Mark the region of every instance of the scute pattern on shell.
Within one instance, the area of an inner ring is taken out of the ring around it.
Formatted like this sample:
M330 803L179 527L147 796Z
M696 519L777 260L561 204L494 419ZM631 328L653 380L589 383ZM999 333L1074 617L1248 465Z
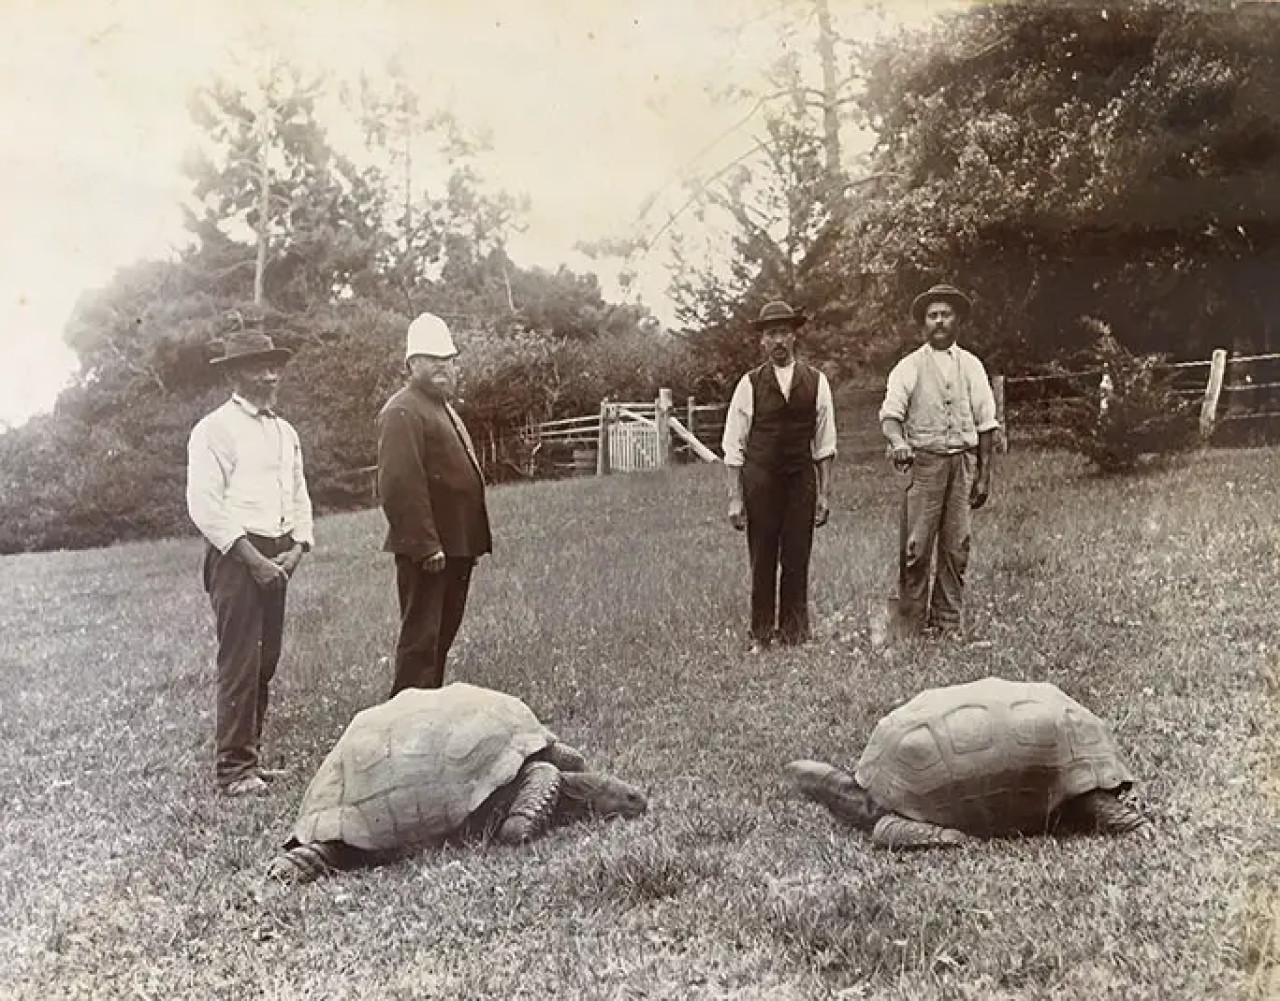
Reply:
M388 701L358 713L320 766L305 793L292 834L299 843L336 840L362 849L387 850L439 842L455 832L491 794L514 779L527 758L545 748L554 738L522 701L507 694L456 682L437 690L406 689Z
M1095 789L1125 790L1134 780L1105 722L1051 684L1011 682L991 677L971 683L927 690L880 719L856 768L855 779L885 807L906 817L971 832L991 834L1040 831L1065 800Z

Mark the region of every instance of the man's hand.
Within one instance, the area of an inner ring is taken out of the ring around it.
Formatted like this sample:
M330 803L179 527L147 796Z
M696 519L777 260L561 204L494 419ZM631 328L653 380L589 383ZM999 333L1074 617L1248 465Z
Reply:
M728 512L728 518L731 525L735 530L741 531L746 528L747 521L744 502L741 498L735 497L730 502Z
M287 577L291 579L304 554L304 548L299 544L295 544L291 549L274 557L272 561L284 571Z
M903 444L892 447L890 455L891 460L896 471L900 472L904 472L912 466L914 459L913 451L909 445Z
M986 502L990 493L990 474L984 470L978 473L971 488L969 501L971 509L980 509Z
M442 550L422 560L421 564L424 571L430 574L440 573L444 569L446 557Z
M827 497L820 494L816 499L814 523L816 527L822 527L827 523L830 513L829 501Z
M256 584L263 589L272 589L284 587L288 580L288 573L280 564L273 560L259 554L258 559L253 560L247 564L248 569Z

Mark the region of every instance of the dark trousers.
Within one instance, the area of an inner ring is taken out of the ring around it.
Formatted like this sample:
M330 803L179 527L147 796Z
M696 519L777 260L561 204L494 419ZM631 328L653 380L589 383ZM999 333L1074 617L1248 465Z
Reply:
M807 593L816 504L816 473L812 463L794 472L776 473L747 464L743 469L742 476L751 576L751 636L765 645L776 635L781 642L791 644L803 643L810 637Z
M395 674L391 696L406 688L439 688L443 684L447 655L459 629L465 609L474 559L446 557L444 569L437 573L429 573L422 568L421 561L398 553L395 558L401 625L396 651Z
M203 581L214 611L217 642L217 679L215 739L216 752L215 777L223 786L254 772L258 766L261 735L268 702L269 684L274 675L281 653L286 596L285 586L268 589L260 588L243 562L208 545L203 566ZM273 539L249 534L250 543L270 559L293 547L291 536Z

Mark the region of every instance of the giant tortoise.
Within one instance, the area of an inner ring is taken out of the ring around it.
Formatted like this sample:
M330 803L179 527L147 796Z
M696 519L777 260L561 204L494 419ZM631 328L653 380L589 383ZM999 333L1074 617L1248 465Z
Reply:
M975 682L926 690L879 720L852 776L830 764L808 760L793 761L785 767L792 782L807 797L827 807L836 816L871 834L874 845L916 847L957 845L976 837L1042 833L1061 828L1113 834L1147 827L1148 820L1119 798L1134 781L1106 723L1051 684L1013 682L990 677Z
M340 869L383 861L429 845L457 839L491 839L514 844L537 836L552 824L593 815L635 817L647 810L644 793L615 777L586 771L582 754L557 739L522 701L508 694L455 682L440 689L405 689L388 701L358 713L326 757L307 788L289 841L268 869L273 876L303 881Z

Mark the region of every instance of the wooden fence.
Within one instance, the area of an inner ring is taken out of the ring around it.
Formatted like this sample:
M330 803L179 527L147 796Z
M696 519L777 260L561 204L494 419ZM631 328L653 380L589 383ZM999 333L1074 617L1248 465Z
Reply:
M1206 439L1225 444L1247 443L1274 439L1280 412L1280 353L1231 356L1225 349L1216 349L1208 359L1174 362L1156 367L1172 374L1174 392L1190 401L1198 401L1201 434ZM1004 411L1002 426L1006 448L1009 441L1031 446L1060 443L1065 425L1065 413L1082 399L1081 385L1096 385L1099 397L1105 393L1101 369L1082 371L992 378Z
M658 468L678 461L717 461L727 410L725 403L699 403L690 397L682 406L673 406L668 390L662 390L655 402L602 402L599 414L530 425L531 440L574 446L573 466L561 465L561 471L584 475ZM1173 373L1177 394L1198 401L1202 436L1224 444L1273 436L1280 419L1280 354L1232 356L1220 348L1207 359L1176 362L1157 367ZM1080 386L1094 380L1102 393L1102 370L1012 376L994 375L992 381L1001 426L996 447L1006 452L1011 442L1024 448L1065 442L1065 413L1082 399ZM886 447L876 414L883 396L883 386L843 387L835 392L840 453L846 456L880 454ZM1244 433L1223 433L1234 426L1253 429Z
M718 462L728 405L687 399L677 404L665 388L654 401L602 401L598 413L527 424L508 436L476 441L478 456L489 480L600 475L699 461ZM1208 359L1175 362L1161 367L1174 373L1175 391L1189 399L1199 400L1201 429L1206 439L1218 444L1256 443L1280 439L1280 353L1235 356L1219 349ZM1078 405L1084 385L1097 386L1101 394L1101 370L1007 376L995 375L992 380L1001 427L996 447L1038 447L1065 444L1066 411ZM877 416L884 385L841 386L834 394L841 456L881 455L886 447ZM370 476L375 466L352 472Z

